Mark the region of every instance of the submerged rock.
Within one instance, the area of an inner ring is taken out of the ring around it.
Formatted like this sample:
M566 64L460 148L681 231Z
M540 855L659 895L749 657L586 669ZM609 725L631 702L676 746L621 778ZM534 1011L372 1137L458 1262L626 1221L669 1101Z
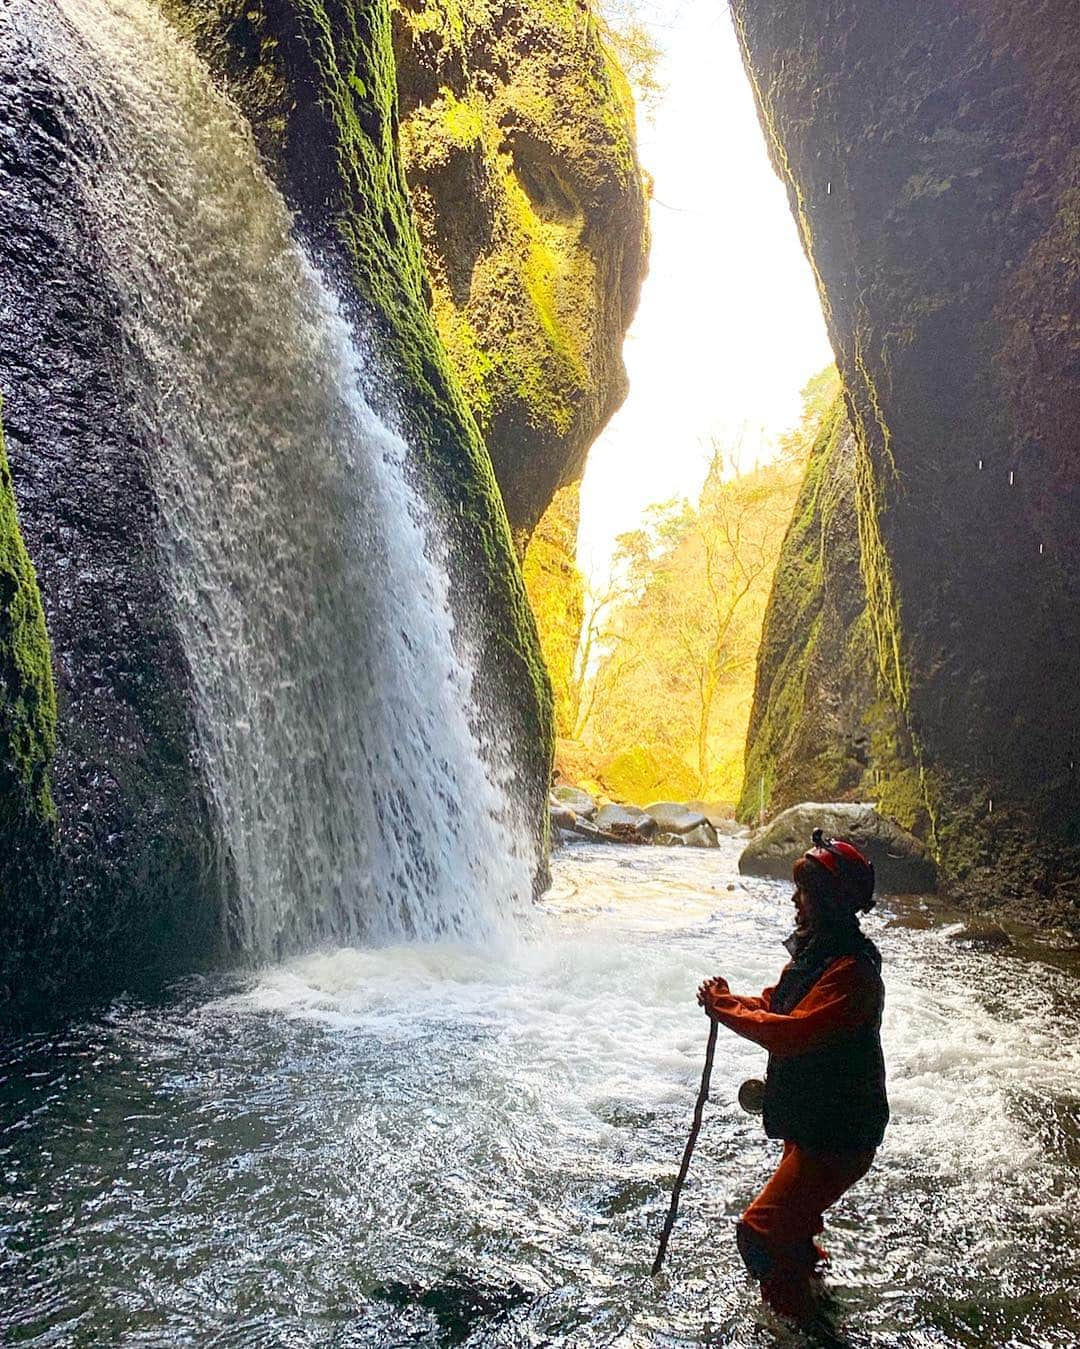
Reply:
M631 830L641 838L652 839L658 832L657 822L649 814L637 807L623 805L609 804L601 808L596 815L595 822L599 828L617 833L625 829Z
M983 922L975 921L955 931L946 934L948 939L954 943L981 950L999 949L1014 946L1014 940L1007 930L998 923L991 921Z
M744 874L790 879L793 864L811 845L811 834L815 827L821 827L826 836L847 839L864 851L874 863L878 893L919 893L936 889L936 868L919 839L878 813L871 803L802 803L783 812L752 837L739 859L739 870Z

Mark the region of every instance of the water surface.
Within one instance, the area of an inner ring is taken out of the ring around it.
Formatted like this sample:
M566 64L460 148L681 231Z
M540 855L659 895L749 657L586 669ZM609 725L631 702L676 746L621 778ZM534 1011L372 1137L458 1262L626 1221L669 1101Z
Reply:
M531 933L516 944L477 950L450 944L331 950L245 976L192 981L155 1006L122 1002L58 1039L23 1041L8 1049L1 1092L0 1323L6 1343L35 1345L424 1346L770 1345L791 1340L762 1312L732 1249L732 1222L768 1174L777 1150L735 1103L739 1081L762 1070L763 1053L730 1035L719 1040L712 1098L663 1276L647 1276L699 1078L707 1024L692 995L702 976L722 971L738 990L756 991L777 973L790 914L785 886L738 880L731 845L718 852L573 847L555 857L555 882ZM1073 1346L1077 1340L1077 1177L1080 1166L1080 1056L1072 1038L1079 998L1070 975L1013 955L962 950L941 931L892 926L887 911L868 920L884 954L888 1001L884 1031L894 1118L874 1171L832 1213L827 1234L838 1313L854 1346Z

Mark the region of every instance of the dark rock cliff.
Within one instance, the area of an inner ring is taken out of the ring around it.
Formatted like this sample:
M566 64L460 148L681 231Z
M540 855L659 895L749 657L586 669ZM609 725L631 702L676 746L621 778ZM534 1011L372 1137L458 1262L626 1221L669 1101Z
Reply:
M1015 902L1034 914L1076 921L1075 882L1080 835L1080 613L1076 541L1080 510L1080 14L1071 0L960 0L949 6L926 0L899 7L888 0L801 0L780 7L762 0L730 0L764 128L815 271L856 431L857 515L875 671L908 739L930 838L949 879L979 902Z
M58 708L54 725L46 711L36 746L26 742L24 670L3 673L3 752L18 789L6 794L0 904L0 992L10 996L0 1021L24 1019L114 988L152 982L218 957L227 947L229 860L214 856L214 821L193 735L190 680L157 555L158 519L143 446L122 388L118 313L73 185L74 161L94 162L20 21L17 6L0 14L0 226L5 245L0 377L14 492L0 482L0 529L16 603L0 595L0 655L34 631L42 705L49 701L48 639ZM161 0L164 11L194 43L251 123L263 158L296 213L298 230L335 277L353 317L372 331L383 358L369 394L410 434L447 535L452 592L475 642L492 702L502 706L533 817L543 829L552 737L550 690L490 458L430 310L432 291L400 155L391 0ZM589 337L588 378L567 396L574 425L540 496L562 476L586 433L617 401L621 377L612 351L633 303L616 247L605 282L557 299L582 309L599 296L619 321ZM604 165L598 164L583 232L593 241L583 254L599 270ZM612 89L599 65L593 71L610 121ZM26 620L42 600L49 637ZM611 127L612 144L627 148L624 119ZM579 175L569 194L585 203L588 193ZM22 536L31 561L18 560Z
M18 567L19 538L8 482L3 488L0 634L3 754L0 866L0 1021L52 1012L68 998L154 981L171 971L192 968L217 954L226 880L212 854L210 816L189 722L189 677L156 556L157 514L141 438L129 416L121 372L115 297L109 291L73 175L96 151L72 116L15 10L0 13L0 232L4 251L0 333L0 378L7 449L22 535L34 567ZM48 639L32 616L43 601Z

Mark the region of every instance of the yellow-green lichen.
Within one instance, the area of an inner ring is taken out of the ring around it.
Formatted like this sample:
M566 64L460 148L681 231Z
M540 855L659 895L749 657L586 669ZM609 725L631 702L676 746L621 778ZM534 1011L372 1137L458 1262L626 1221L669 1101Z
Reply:
M409 0L395 0L404 114L401 138L405 168L421 236L436 323L486 438L514 528L526 537L560 483L579 473L585 451L621 397L626 383L619 350L645 266L644 187L634 148L633 110L589 5L577 0L512 3L495 9L481 0L450 4L450 0L430 0L421 26Z

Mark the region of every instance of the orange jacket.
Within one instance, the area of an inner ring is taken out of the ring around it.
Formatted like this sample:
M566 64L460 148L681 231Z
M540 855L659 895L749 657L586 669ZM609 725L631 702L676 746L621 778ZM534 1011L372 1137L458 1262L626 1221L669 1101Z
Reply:
M780 1014L769 1011L774 987L766 988L759 997L732 995L725 980L718 978L706 993L705 1006L709 1015L738 1034L760 1045L777 1058L791 1057L827 1048L843 1040L846 1033L870 1024L880 1013L880 982L864 962L846 954L833 962L790 1013Z

